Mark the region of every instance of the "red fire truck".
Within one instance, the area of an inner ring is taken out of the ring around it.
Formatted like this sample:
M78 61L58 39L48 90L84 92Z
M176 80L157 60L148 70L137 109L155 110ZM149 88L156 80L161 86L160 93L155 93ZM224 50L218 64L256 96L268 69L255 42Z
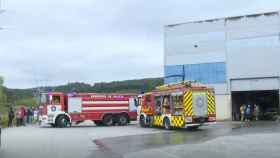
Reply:
M185 127L195 129L202 125L213 124L216 120L216 115L215 100L214 89L199 84L197 83L185 82L183 83L159 86L151 92L146 93L139 97L141 108L139 122L142 127L149 127L154 126L163 127L167 129L174 128L183 128Z
M137 119L137 95L133 94L115 93L111 94L89 93L71 93L67 95L63 93L59 92L41 93L41 104L43 107L43 115L41 119L41 124L49 124L54 127L65 127L70 126L74 123L79 123L86 120L92 120L97 126L102 125L108 126L112 125L116 123L120 125L125 125L131 121Z

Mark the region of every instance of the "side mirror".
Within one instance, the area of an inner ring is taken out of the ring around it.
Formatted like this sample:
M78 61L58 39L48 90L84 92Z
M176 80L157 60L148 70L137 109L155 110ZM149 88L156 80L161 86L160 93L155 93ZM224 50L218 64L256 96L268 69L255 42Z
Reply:
M135 106L138 107L139 106L138 101L139 100L135 98L134 101Z

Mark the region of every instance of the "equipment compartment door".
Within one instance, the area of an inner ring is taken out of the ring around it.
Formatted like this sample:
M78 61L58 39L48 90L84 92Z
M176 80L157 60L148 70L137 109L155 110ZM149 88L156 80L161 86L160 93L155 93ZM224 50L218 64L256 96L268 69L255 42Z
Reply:
M73 98L69 98L68 103L68 112L71 113L80 113L82 110L82 99L80 98L76 98L77 97Z
M207 115L207 108L208 110L207 101L207 96L205 92L193 92L193 112L195 116L202 117L206 117Z

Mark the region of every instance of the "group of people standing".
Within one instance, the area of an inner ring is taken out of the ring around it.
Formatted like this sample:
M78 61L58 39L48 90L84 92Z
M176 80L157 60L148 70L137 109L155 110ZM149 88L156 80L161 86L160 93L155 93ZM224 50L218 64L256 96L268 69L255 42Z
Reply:
M251 120L255 120L258 121L259 119L260 109L259 105L255 104L252 106L251 104L247 104L247 105L244 104L240 106L241 121L250 122Z
M8 126L11 127L13 126L13 121L15 117L16 119L16 126L25 126L27 124L32 124L34 122L38 121L39 117L39 109L34 107L32 107L26 108L25 106L21 106L16 109L16 113L11 106L10 108L8 116Z

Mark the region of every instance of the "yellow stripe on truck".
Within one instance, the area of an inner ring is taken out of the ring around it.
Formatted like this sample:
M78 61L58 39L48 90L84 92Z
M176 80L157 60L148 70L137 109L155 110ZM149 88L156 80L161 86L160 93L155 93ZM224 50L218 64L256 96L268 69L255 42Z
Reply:
M161 116L154 116L153 119L153 125L156 126L162 126L162 121Z
M179 128L184 126L185 120L183 116L171 116L171 125L174 127L178 127Z
M185 93L184 96L184 111L186 116L191 116L193 115L192 102L192 93L193 92L189 91Z
M215 114L215 101L214 94L211 92L208 92L207 95L208 102L207 100L208 106L208 114Z

